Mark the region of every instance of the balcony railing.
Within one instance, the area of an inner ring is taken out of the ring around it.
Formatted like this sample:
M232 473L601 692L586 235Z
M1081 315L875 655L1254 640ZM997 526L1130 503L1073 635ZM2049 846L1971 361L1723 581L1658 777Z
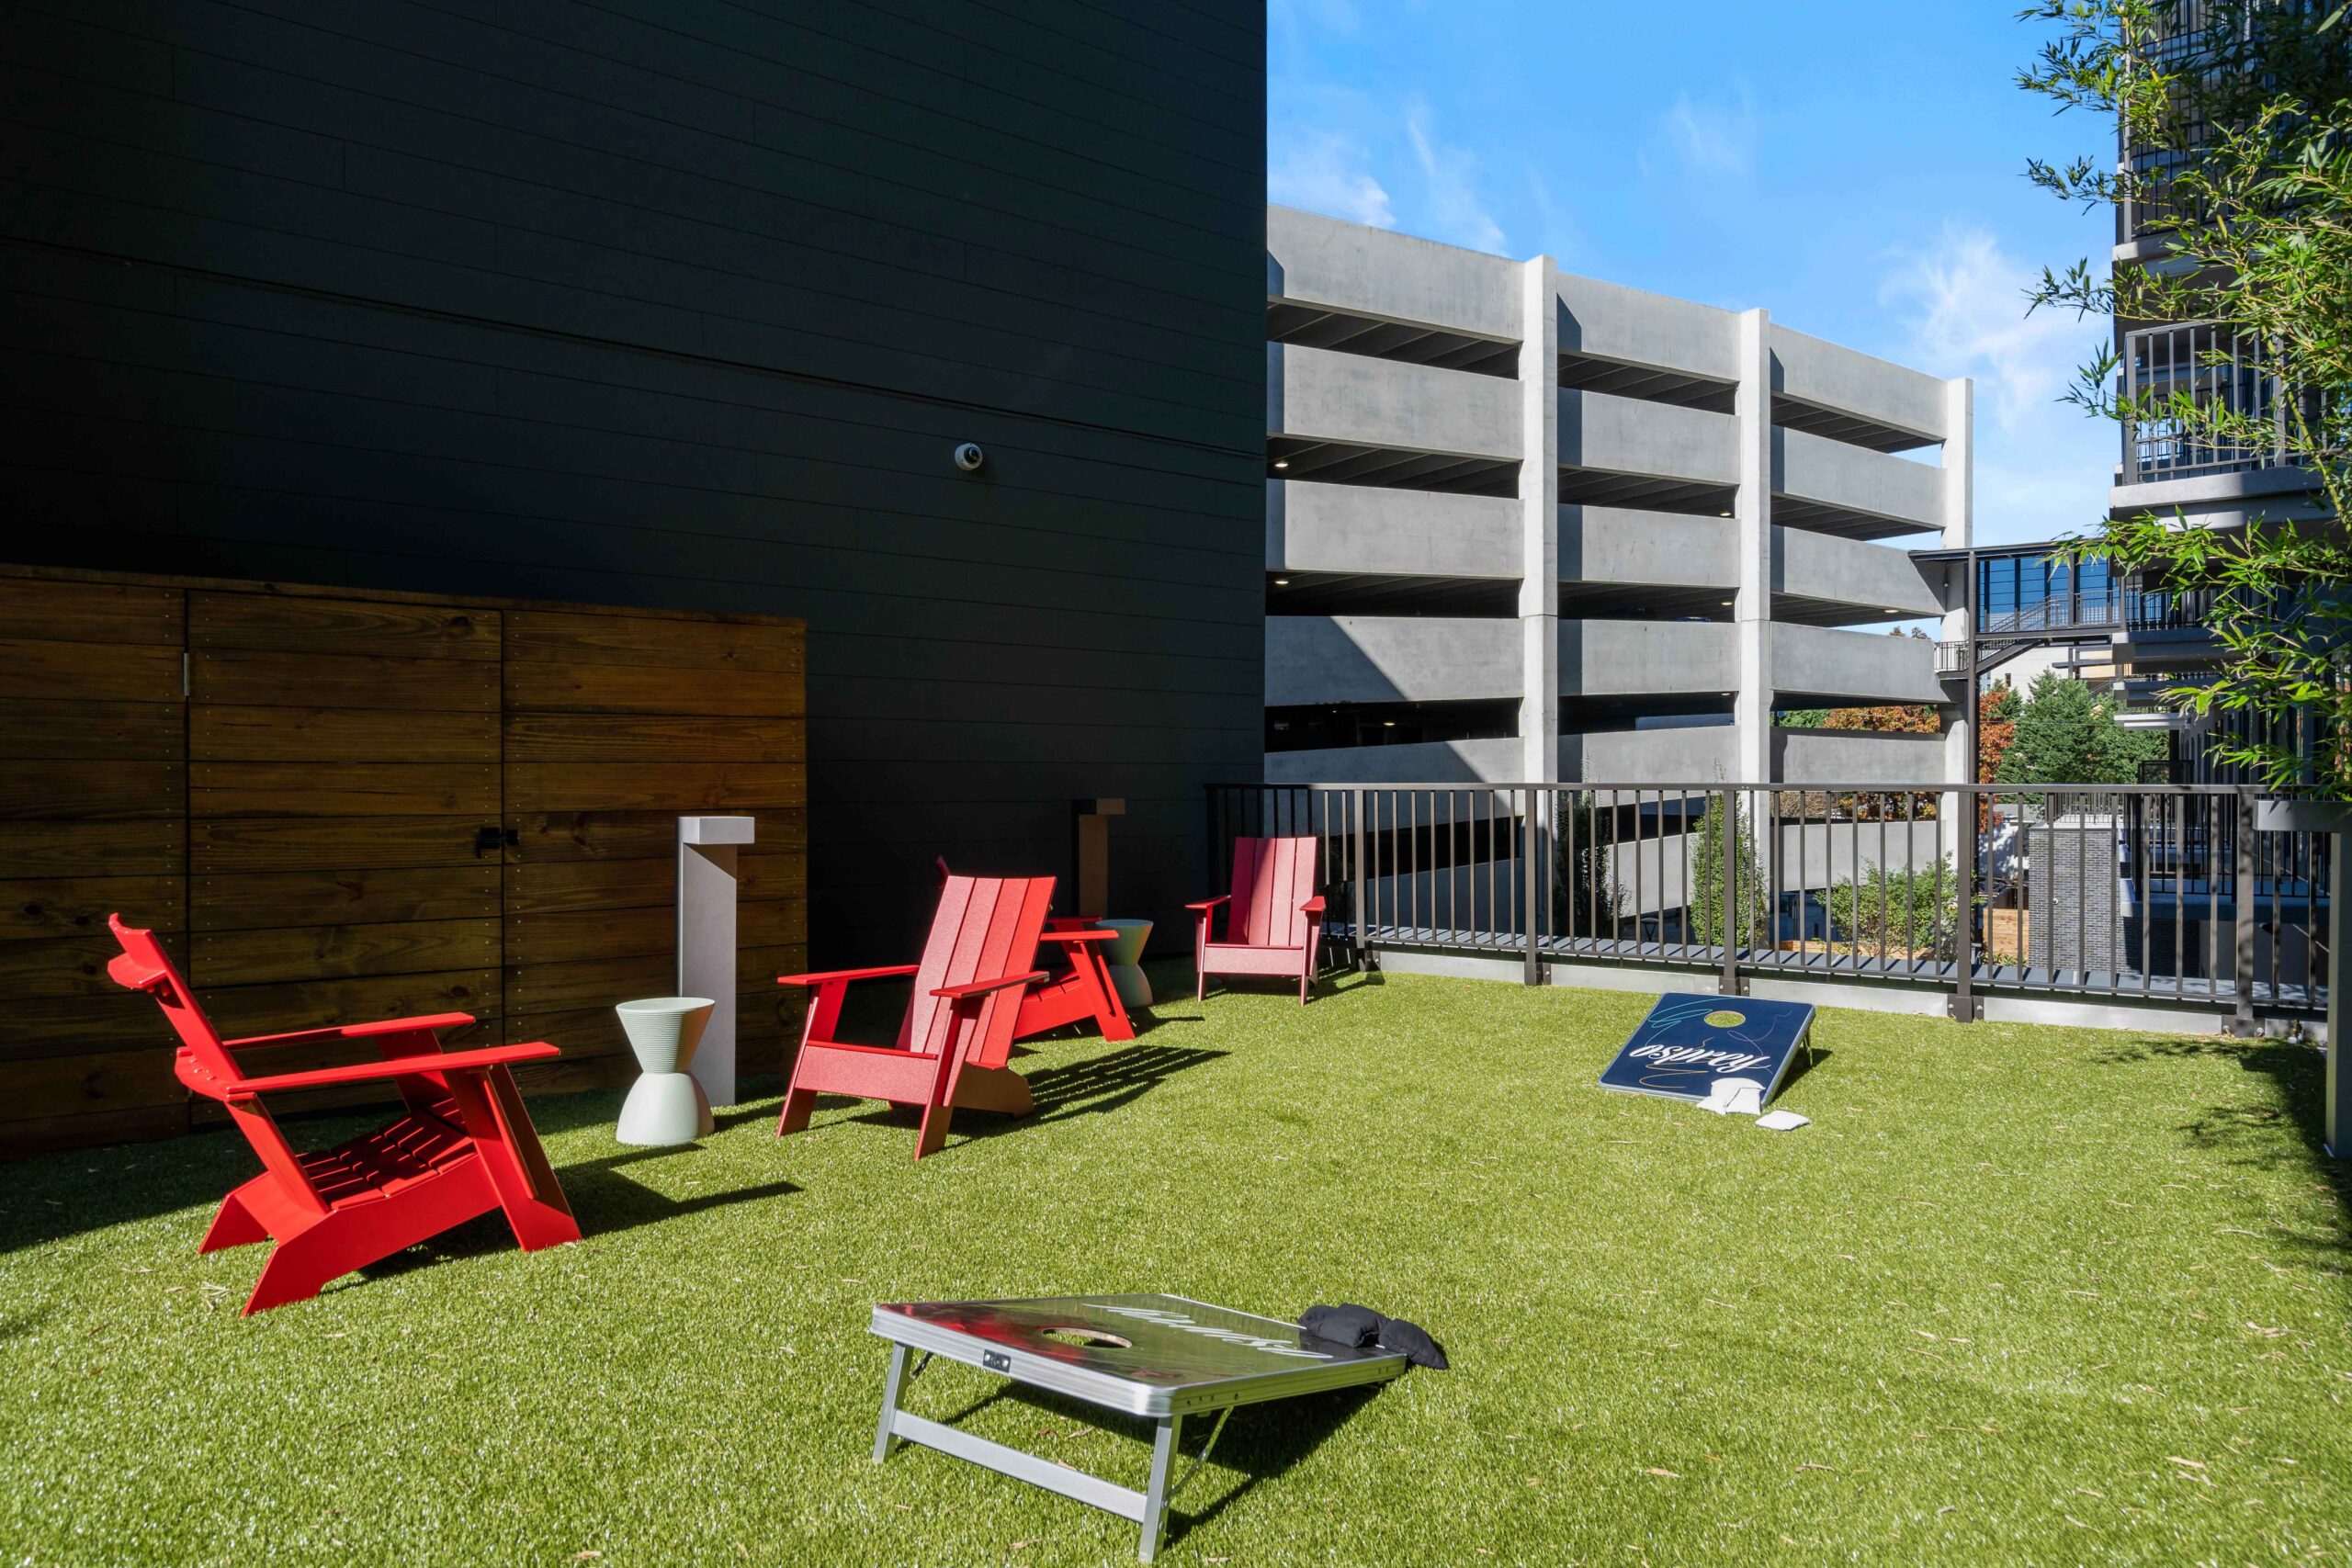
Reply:
M1531 984L1592 966L1656 969L1665 987L1707 986L1744 995L1751 979L1892 985L1948 994L1955 1017L1977 1017L1984 995L2155 1002L2249 1031L2258 1010L2298 1016L2324 1010L2329 836L2256 831L2253 789L2211 785L1694 784L1215 785L1207 797L1214 863L1230 863L1232 840L1246 834L1317 838L1329 939L1363 964L1409 950L1507 961Z
M2287 448L2290 398L2267 367L2258 344L2207 321L2145 328L2127 333L2120 372L2125 399L2166 400L2185 391L2199 409L2217 408L2267 428L2265 434L2240 431L2241 439L2219 439L2160 411L2153 417L2124 423L2122 461L2126 483L2144 483L2285 466L2294 459Z

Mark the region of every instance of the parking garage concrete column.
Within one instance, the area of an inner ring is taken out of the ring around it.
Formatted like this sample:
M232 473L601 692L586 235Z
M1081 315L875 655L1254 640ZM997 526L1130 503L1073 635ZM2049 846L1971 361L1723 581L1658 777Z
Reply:
M1735 397L1737 457L1737 487L1735 513L1737 586L1734 602L1738 683L1733 698L1736 735L1734 782L1769 783L1772 778L1770 641L1772 571L1771 481L1772 478L1771 359L1770 312L1760 308L1743 312L1738 319L1738 378Z
M1945 437L1941 451L1943 525L1941 546L1945 550L1965 550L1973 541L1973 380L1963 378L1946 382ZM1939 708L1945 739L1944 767L1947 783L1974 782L1975 745L1966 698L1977 673L1969 668L1951 688L1955 700ZM1959 593L1949 600L1939 636L1947 642L1966 642L1970 597L1964 575ZM1947 854L1962 853L1964 834L1972 832L1973 813L1954 811L1943 814L1942 845ZM1973 567L1963 560L1960 570L1964 574Z
M1524 682L1520 726L1521 754L1518 777L1526 782L1552 782L1560 776L1559 580L1558 369L1557 284L1553 258L1540 255L1521 265L1522 343L1519 369L1521 401L1521 434L1519 491L1521 557L1519 610Z

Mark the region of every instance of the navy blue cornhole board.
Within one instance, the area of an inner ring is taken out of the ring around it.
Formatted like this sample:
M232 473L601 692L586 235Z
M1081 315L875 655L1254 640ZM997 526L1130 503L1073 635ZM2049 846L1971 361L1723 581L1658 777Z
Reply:
M1660 998L1598 1081L1602 1089L1697 1101L1706 1099L1718 1077L1745 1077L1765 1084L1762 1103L1770 1103L1797 1048L1807 1043L1815 1010L1810 1004L1670 992ZM1736 1016L1737 1022L1709 1022L1709 1018Z

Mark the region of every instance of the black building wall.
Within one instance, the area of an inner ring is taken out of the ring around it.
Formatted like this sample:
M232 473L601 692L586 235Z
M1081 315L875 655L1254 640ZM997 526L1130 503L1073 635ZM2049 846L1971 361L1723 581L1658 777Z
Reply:
M1071 797L1125 795L1113 838L1114 902L1170 921L1204 884L1200 784L1259 772L1262 654L1263 11L1244 0L1132 6L1080 0L57 0L0 11L0 479L15 561L802 615L810 623L811 930L819 960L889 958L922 918L935 852L973 869L1067 871ZM950 452L968 439L988 451L980 475L959 473Z

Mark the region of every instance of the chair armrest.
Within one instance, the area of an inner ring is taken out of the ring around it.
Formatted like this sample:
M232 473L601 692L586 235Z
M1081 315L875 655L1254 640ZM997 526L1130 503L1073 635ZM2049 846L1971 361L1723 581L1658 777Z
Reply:
M1073 929L1069 930L1049 930L1041 934L1043 941L1069 944L1107 942L1117 939L1119 932L1099 929Z
M1304 902L1300 907L1300 912L1318 916L1326 911L1326 899L1321 896L1317 896Z
M848 982L871 978L900 976L915 974L920 967L917 964L889 966L782 976L778 976L778 983L783 985L808 987L835 982Z
M1025 973L988 980L936 988L930 993L936 997L952 999L964 999L999 990L1044 981L1047 976L1043 970L1034 970Z
M1185 908L1197 912L1205 912L1230 901L1230 894L1201 902L1186 904Z
M560 1054L556 1046L542 1042L395 1058L285 1074L234 1079L224 1085L222 1092L236 1099L276 1091L477 1069L555 1057Z
M1098 923L1097 917L1077 916L1049 916L1046 922L1047 931L1056 931L1090 929Z
M361 1040L404 1033L432 1032L469 1026L475 1022L475 1016L455 1012L374 1021L232 1040L222 1043L231 1049L282 1046L339 1040Z

